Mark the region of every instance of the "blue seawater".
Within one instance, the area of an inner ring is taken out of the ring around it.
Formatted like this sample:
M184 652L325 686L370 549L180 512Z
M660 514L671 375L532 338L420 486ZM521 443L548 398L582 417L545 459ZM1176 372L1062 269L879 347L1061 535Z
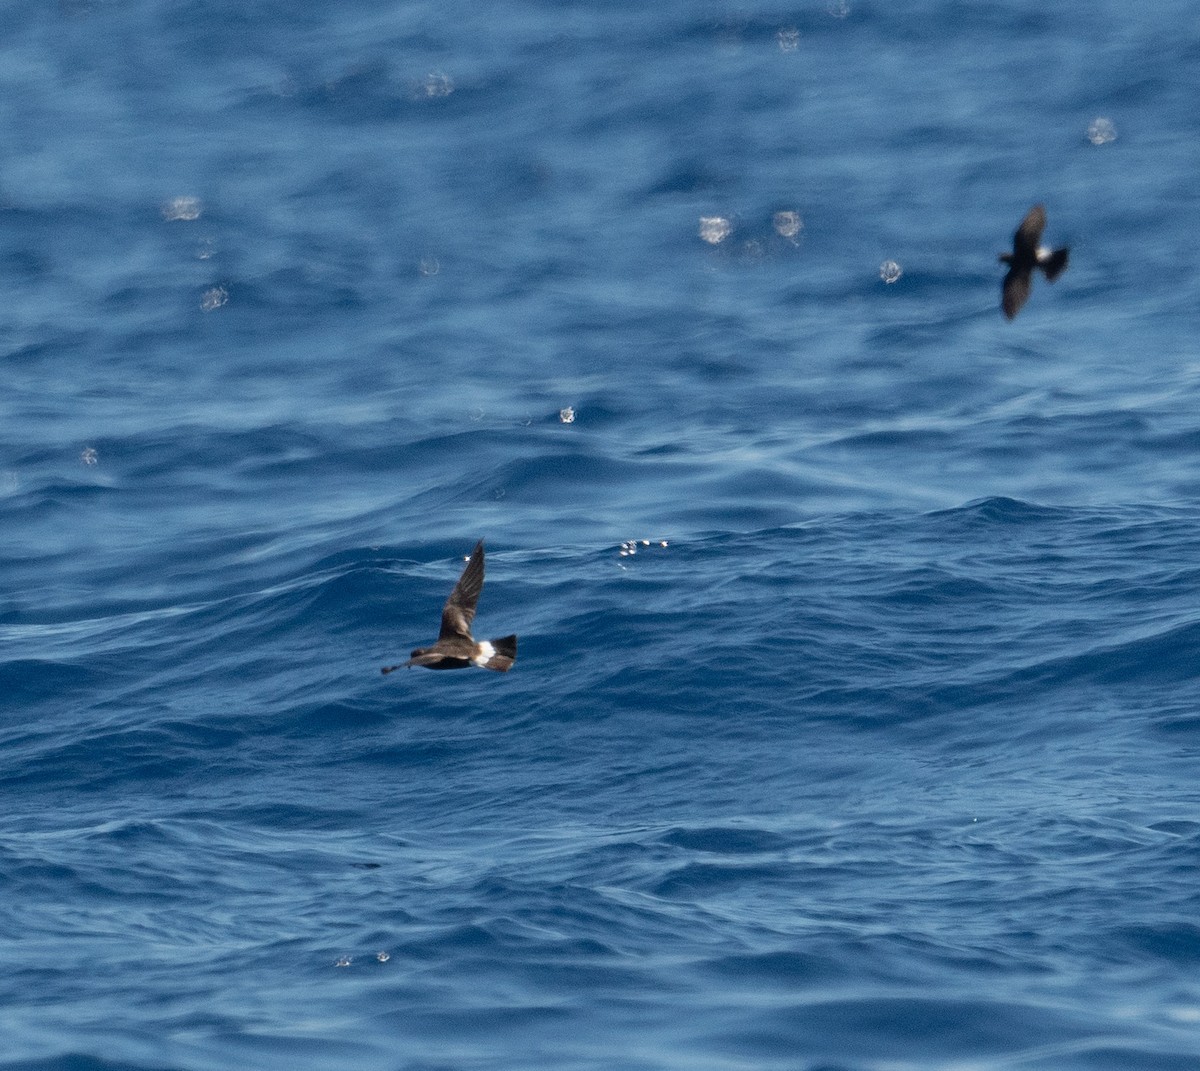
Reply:
M0 1067L7 1071L530 1071L1190 1071L1200 1065L1200 198L1200 19L1194 4L834 0L329 4L62 0L0 11L0 368ZM513 673L378 673L436 635L441 606L477 538L489 548L477 633L521 635ZM1010 324L999 315L1000 251L1037 201L1072 265Z

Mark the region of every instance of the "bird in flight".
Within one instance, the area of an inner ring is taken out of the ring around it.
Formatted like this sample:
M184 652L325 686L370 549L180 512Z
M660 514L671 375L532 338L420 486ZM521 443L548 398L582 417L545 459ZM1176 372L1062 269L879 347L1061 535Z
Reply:
M1013 253L1001 253L998 260L1010 266L1003 282L1002 305L1004 315L1010 320L1014 318L1031 295L1033 270L1041 269L1048 281L1054 281L1067 266L1069 251L1068 247L1052 250L1040 246L1040 239L1046 223L1046 214L1043 206L1039 203L1029 210L1014 234Z
M385 675L397 669L416 665L434 669L459 669L473 665L499 672L507 672L515 661L517 649L517 635L512 635L488 641L476 641L470 633L484 579L484 544L480 539L443 609L438 639L432 646L413 650L408 662L381 668Z

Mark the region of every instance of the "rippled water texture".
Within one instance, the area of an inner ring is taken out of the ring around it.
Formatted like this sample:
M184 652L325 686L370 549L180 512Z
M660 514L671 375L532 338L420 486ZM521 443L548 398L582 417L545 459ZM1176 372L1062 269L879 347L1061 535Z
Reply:
M906 4L342 4L320 7L66 0L0 12L0 278L7 294L0 323L0 576L0 1066L7 1071L483 1071L762 1071L1191 1071L1200 1059L1200 791L1200 556L1196 149L1197 17L1192 5ZM512 673L378 673L436 637L441 607L477 539L488 541L478 636L521 636ZM1048 244L1071 246L1070 269L1005 322L997 257L1031 204L1046 205Z

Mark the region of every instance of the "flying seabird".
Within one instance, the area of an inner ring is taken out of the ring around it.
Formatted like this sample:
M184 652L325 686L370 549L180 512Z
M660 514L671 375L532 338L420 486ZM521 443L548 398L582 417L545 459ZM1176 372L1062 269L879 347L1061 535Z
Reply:
M475 641L470 630L484 581L484 544L480 539L443 609L439 637L433 646L415 649L407 662L382 668L382 673L387 674L397 669L417 665L432 669L458 669L474 665L498 672L508 672L516 659L517 635L511 635L489 641Z
M1005 315L1010 320L1015 317L1030 295L1034 268L1040 268L1051 283L1067 266L1069 250L1067 246L1053 251L1038 244L1046 223L1045 208L1040 203L1031 208L1014 234L1013 252L999 254L999 261L1010 266L1003 282L1002 308Z

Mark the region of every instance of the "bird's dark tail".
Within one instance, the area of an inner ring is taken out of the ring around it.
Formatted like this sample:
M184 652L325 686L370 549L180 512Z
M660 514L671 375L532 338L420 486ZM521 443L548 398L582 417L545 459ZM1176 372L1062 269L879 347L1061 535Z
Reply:
M1057 277L1067 266L1069 253L1069 249L1065 247L1050 253L1039 265L1043 271L1048 281L1054 281Z
M510 670L515 661L517 653L517 635L511 635L489 641L494 651L485 663L480 663L484 668L499 672L506 672Z

